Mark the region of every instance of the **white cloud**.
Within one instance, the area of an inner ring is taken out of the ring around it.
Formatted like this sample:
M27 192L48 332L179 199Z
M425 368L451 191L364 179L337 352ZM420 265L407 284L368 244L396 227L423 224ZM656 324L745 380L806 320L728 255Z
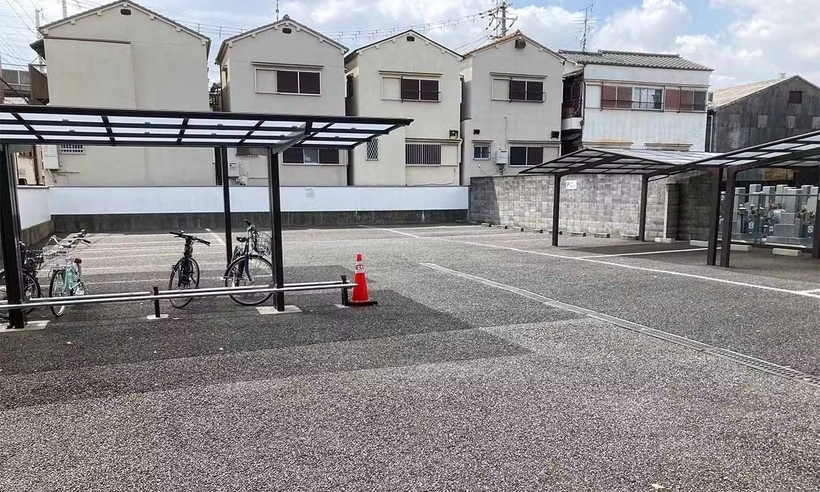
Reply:
M643 0L640 6L617 12L605 21L594 37L594 46L603 49L627 50L632 51L667 51L674 46L674 41L682 26L690 25L692 19L687 7L681 2L673 0Z

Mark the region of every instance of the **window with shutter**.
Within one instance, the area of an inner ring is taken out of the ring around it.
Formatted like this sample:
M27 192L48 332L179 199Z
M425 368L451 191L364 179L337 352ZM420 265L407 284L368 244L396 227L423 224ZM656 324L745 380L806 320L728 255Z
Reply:
M277 70L277 92L284 93L299 93L299 72L294 71Z
M603 86L602 89L601 104L601 108L607 109L616 108L617 104L617 88L614 86Z
M665 111L677 111L681 109L681 91L677 89L667 89L666 92Z

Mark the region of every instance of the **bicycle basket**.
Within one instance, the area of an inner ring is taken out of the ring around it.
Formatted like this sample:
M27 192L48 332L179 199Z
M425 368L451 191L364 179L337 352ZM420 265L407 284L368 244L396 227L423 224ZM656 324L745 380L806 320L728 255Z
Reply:
M44 251L43 254L44 263L53 269L63 268L71 264L73 258L72 257L71 250L67 248L63 248L58 246Z
M42 248L29 247L22 250L22 261L25 269L31 271L36 271L44 264L44 256Z
M272 251L272 239L270 234L262 232L257 234L255 240L254 244L253 249L261 255L264 256L270 255Z

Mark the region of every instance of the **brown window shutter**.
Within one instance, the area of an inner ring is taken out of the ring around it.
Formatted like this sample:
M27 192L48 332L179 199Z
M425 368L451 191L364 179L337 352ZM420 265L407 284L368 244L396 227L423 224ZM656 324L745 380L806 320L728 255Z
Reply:
M671 89L667 88L666 91L665 111L678 111L680 108L680 90L676 89Z
M601 107L604 108L616 108L616 98L617 92L616 87L612 86L602 86Z

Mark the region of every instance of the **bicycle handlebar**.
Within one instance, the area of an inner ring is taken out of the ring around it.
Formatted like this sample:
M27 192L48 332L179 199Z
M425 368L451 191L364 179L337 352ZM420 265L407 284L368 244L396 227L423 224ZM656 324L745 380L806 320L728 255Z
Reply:
M252 227L253 226L251 222L249 220L245 219L244 218L245 223L250 227Z
M185 234L181 232L174 232L172 231L168 233L171 234L180 238L193 240L201 243L207 246L209 246L212 244L208 241L204 240L192 235Z

